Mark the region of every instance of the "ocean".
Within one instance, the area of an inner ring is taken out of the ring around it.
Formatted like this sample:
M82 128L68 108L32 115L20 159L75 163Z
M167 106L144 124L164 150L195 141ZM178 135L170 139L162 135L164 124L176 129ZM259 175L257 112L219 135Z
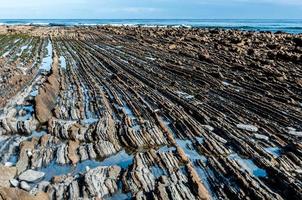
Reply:
M245 19L0 19L0 25L22 25L59 26L74 26L97 25L111 25L120 26L124 25L133 26L173 26L177 27L182 26L186 27L209 28L215 28L234 29L250 31L268 31L275 32L279 31L296 34L302 34L302 19L281 20L271 19L273 20Z

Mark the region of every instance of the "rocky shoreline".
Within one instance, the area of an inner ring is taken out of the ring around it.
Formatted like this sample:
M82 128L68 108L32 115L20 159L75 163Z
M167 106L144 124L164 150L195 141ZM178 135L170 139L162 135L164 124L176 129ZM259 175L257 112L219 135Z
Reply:
M262 32L245 32L233 30L212 30L188 28L101 27L64 27L0 26L0 199L203 199L302 199L302 35Z

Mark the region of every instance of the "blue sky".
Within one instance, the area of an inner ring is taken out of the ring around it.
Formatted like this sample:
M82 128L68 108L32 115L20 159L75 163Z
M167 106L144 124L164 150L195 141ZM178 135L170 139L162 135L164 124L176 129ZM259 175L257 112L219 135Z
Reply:
M255 19L261 18L272 19L302 19L302 0L0 0L0 18L5 19L37 18L58 19L68 18L99 19L129 18L133 19L138 18L147 18L151 19L162 18L185 18L206 19L229 18L246 19L250 18Z

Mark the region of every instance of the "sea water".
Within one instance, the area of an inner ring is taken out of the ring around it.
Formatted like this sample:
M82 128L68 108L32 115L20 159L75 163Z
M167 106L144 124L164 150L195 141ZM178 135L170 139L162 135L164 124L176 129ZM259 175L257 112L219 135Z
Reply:
M109 25L120 26L124 25L133 26L149 26L153 27L160 26L186 27L209 28L213 28L236 29L250 31L268 31L275 32L279 31L297 34L302 33L302 19L235 19L50 19L17 19L11 20L5 19L1 19L0 24L7 25L28 25L51 26L68 26L103 25Z

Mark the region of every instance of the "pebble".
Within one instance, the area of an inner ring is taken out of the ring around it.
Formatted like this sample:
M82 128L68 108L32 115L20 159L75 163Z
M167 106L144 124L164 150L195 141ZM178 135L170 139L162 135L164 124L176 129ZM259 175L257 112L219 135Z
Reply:
M13 187L17 187L19 185L19 181L15 179L11 179L10 182Z

